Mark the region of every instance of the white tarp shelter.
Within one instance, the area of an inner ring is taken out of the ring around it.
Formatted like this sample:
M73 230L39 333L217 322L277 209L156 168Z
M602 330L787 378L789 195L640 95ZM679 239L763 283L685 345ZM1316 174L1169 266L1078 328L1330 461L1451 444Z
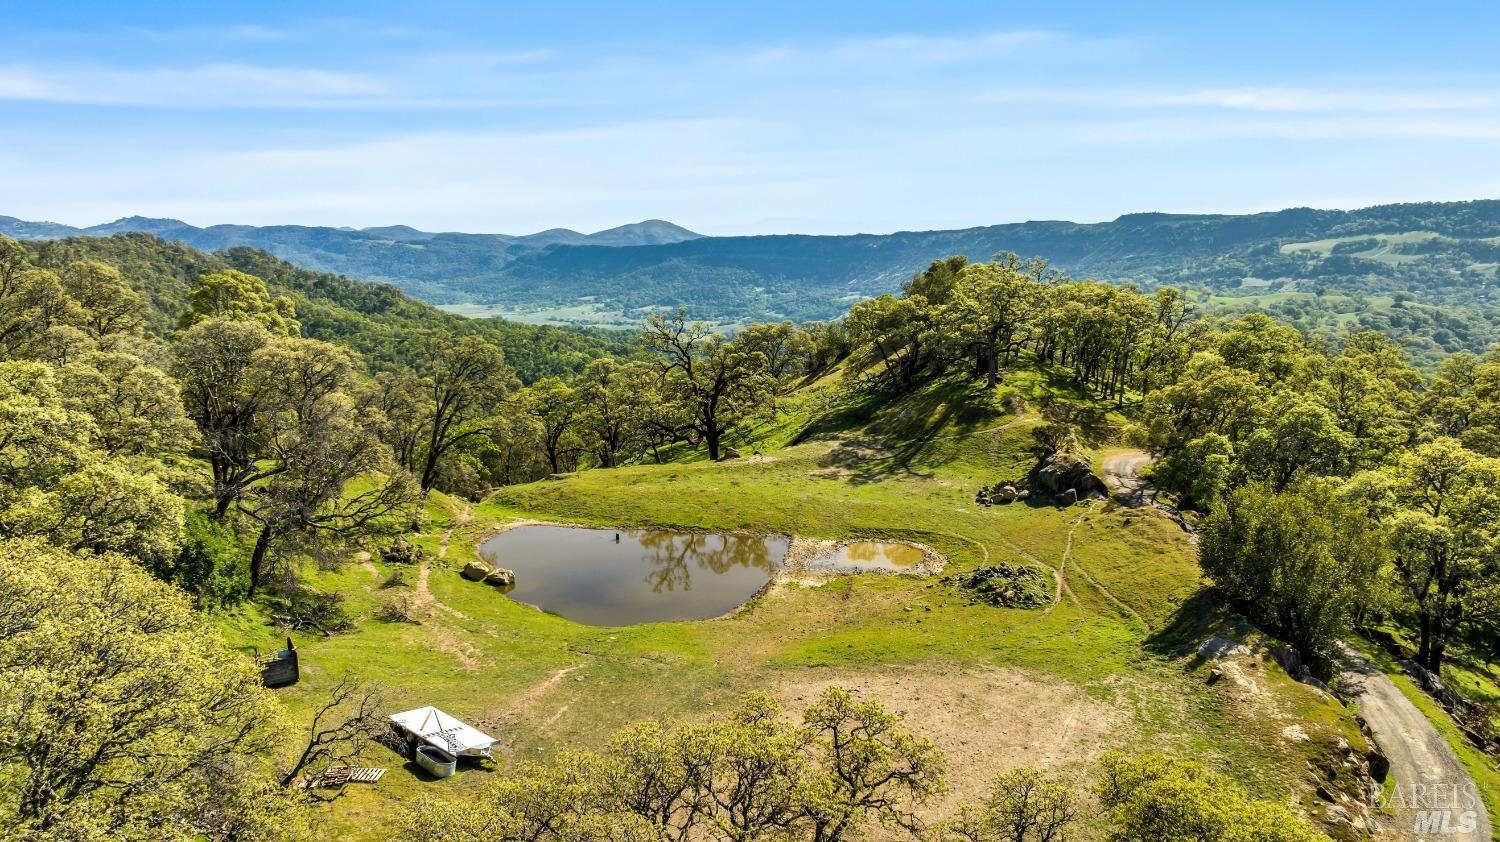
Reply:
M400 729L419 740L443 749L457 756L482 757L489 759L491 747L498 740L432 706L427 706L391 715L389 719Z

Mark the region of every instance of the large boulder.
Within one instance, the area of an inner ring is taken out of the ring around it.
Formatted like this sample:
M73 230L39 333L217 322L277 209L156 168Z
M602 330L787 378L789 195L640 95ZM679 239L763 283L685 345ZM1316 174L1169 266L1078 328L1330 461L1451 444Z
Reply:
M487 584L503 587L509 587L515 585L515 575L513 570L507 568L497 567L484 577L483 581Z
M1197 650L1198 656L1207 660L1220 660L1233 657L1244 657L1252 654L1252 650L1235 640L1218 636L1211 636L1202 641Z
M1102 478L1095 474L1088 461L1076 454L1060 451L1045 458L1037 469L1036 483L1039 488L1054 498L1061 499L1071 496L1071 502L1096 496L1107 496L1108 489Z
M1272 656L1288 675L1299 681L1307 674L1307 670L1297 649L1289 645L1279 644L1271 648Z
M463 568L461 574L464 578L473 581L480 581L485 579L489 575L491 571L486 565L476 562L469 562Z

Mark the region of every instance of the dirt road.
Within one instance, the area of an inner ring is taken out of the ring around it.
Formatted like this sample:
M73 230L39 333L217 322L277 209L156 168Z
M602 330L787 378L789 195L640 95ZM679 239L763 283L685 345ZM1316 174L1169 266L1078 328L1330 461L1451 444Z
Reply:
M1339 644L1344 661L1340 677L1341 686L1354 698L1382 753L1389 757L1396 786L1392 799L1394 815L1387 828L1417 840L1440 839L1456 842L1488 842L1491 838L1488 817L1473 782L1452 749L1422 712L1377 668L1347 644Z
M1141 506L1150 503L1154 496L1154 489L1141 477L1142 470L1152 462L1151 456L1143 451L1131 450L1116 453L1105 458L1102 465L1103 477L1106 484L1116 496L1131 506Z

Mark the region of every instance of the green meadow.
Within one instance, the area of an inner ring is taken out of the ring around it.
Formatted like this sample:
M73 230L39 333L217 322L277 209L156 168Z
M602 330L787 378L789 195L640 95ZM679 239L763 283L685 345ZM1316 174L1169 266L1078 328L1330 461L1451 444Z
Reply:
M400 565L403 584L388 586L396 566L360 557L306 575L314 588L341 593L356 630L332 636L294 635L304 664L302 682L280 692L289 708L288 728L301 729L332 682L351 672L384 685L390 711L434 704L498 736L497 765L468 766L456 777L435 782L382 746L366 762L394 768L375 786L354 785L316 814L324 835L352 839L386 839L406 800L423 793L460 799L507 763L572 747L597 747L621 726L640 720L709 717L752 689L772 692L794 709L810 688L838 682L886 702L949 753L954 793L931 809L940 814L998 770L1036 764L1085 782L1091 761L1106 750L1167 751L1205 761L1265 797L1302 803L1310 797L1308 766L1340 738L1362 741L1346 709L1266 664L1252 691L1206 680L1207 669L1190 653L1198 641L1231 622L1202 598L1194 548L1178 525L1153 511L1097 502L1066 508L1025 502L986 508L973 503L978 484L1023 477L1036 460L1030 446L1036 401L1078 399L1054 372L1024 368L991 393L954 380L939 382L896 404L862 401L830 380L806 388L740 442L742 458L717 463L680 461L583 472L501 489L477 506L433 494L418 543L427 553L423 565ZM520 519L563 523L741 531L831 539L893 537L927 544L947 557L941 576L858 574L811 584L779 582L727 617L704 621L593 628L528 607L457 574L487 532ZM1049 607L1025 610L975 604L947 577L999 560L1037 566L1063 585ZM221 616L220 624L235 644L267 650L277 646L282 634L254 609ZM391 599L409 599L418 622L380 622L373 615ZM1298 724L1309 738L1288 740L1287 725Z

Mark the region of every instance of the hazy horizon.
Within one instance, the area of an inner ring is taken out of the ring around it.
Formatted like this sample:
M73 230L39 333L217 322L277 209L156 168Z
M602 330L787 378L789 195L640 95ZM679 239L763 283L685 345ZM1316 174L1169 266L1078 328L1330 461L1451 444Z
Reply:
M258 227L293 226L329 228L356 231L406 226L426 233L445 233L491 235L526 236L552 230L564 229L587 235L646 222L666 222L698 234L711 237L796 235L819 236L871 235L880 236L906 232L964 229L1046 222L1064 222L1082 224L1096 224L1114 221L1123 216L1154 214L1177 216L1251 215L1303 208L1327 211L1354 211L1390 204L1412 204L1432 201L1457 202L1500 200L1500 197L1478 196L1465 199L1435 200L1416 199L1408 201L1344 207L1285 206L1234 212L1202 211L1150 210L1129 211L1105 219L1047 218L998 220L959 228L909 228L885 230L865 230L842 232L770 231L745 234L709 234L692 225L669 219L645 218L611 224L593 230L576 226L558 225L535 229L508 231L489 231L470 228L430 229L398 221L359 226L330 224L286 222L256 224L231 221L198 222L175 215L153 216L131 214L93 222L77 222L69 220L30 218L8 213L0 213L27 222L59 224L81 229L110 224L134 217L175 220L200 229L223 225L254 225Z
M85 2L64 7L22 2L10 7L0 74L0 213L82 226L132 215L178 218L193 224L408 225L424 230L523 233L561 227L588 232L655 217L710 235L785 233L833 234L964 228L1027 220L1105 221L1129 212L1247 213L1301 206L1347 209L1394 202L1458 200L1500 195L1492 154L1500 133L1500 70L1490 58L1500 10L1478 2L1423 6L1257 4L1252 8L938 2L915 9L899 3L761 4L754 9L660 2L622 8L586 2L517 9L477 3L366 3L353 16L340 6L270 2L240 9L194 5Z

